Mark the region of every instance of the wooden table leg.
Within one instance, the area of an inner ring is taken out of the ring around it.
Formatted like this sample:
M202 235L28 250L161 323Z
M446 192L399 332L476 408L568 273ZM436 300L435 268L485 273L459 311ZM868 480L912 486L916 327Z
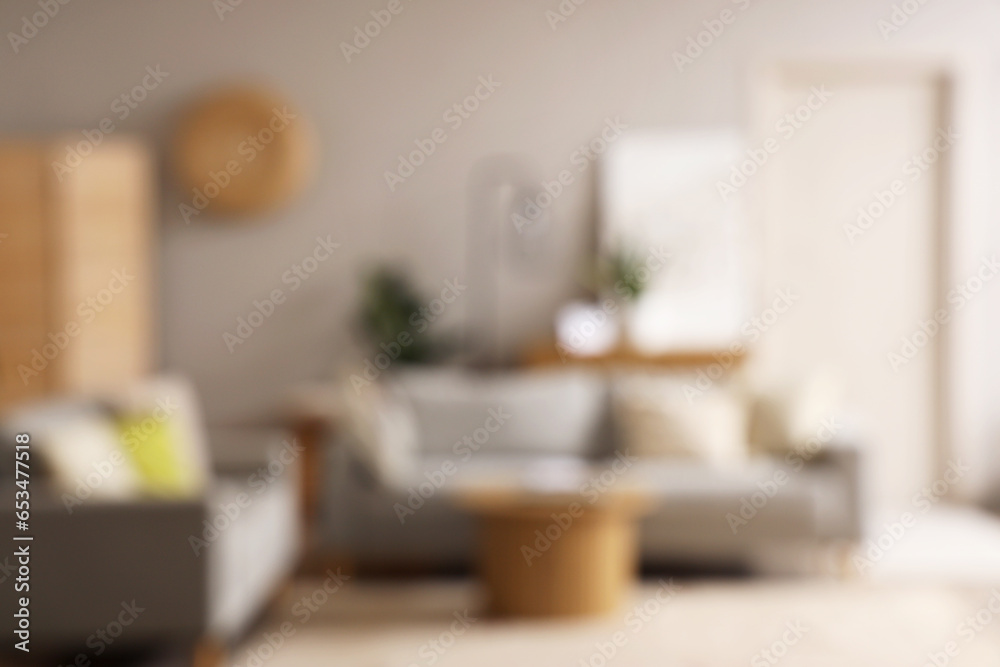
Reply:
M319 508L323 483L324 464L323 447L330 430L327 422L320 419L300 419L293 424L294 437L303 448L301 471L302 477L300 501L300 520L304 535L303 554L304 563L312 560L316 549L316 536L318 529Z

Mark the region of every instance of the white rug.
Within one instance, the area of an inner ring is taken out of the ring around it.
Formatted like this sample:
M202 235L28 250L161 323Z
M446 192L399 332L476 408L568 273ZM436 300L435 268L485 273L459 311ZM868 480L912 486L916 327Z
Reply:
M629 605L609 617L579 621L501 621L480 616L477 589L472 582L371 583L351 581L332 595L318 594L322 582L304 583L283 607L287 612L270 620L231 657L233 666L308 667L318 666L385 667L593 666L616 665L633 667L763 665L861 667L921 666L993 667L1000 661L1000 598L989 589L941 585L877 585L859 582L844 583L808 580L686 583L674 595L653 581L645 581Z
M869 573L877 582L888 583L903 581L944 582L966 586L1000 586L1000 522L995 516L974 508L958 506L941 505L924 514L914 512L915 524L900 534L899 513L885 516L882 521L873 521L867 537L858 547L858 556L876 562Z

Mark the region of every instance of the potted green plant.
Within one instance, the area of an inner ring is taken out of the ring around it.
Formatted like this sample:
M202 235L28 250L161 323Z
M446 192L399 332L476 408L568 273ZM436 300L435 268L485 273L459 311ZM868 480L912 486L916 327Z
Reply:
M604 293L618 302L620 311L618 319L626 339L634 342L634 332L637 303L646 291L652 274L646 259L623 244L621 244L598 261L598 273Z
M366 276L363 283L359 313L359 321L368 344L376 349L384 345L391 346L394 351L398 345L398 361L410 363L425 363L435 359L438 351L436 344L429 334L413 324L413 319L424 302L411 286L412 282L401 271L383 266L377 268Z

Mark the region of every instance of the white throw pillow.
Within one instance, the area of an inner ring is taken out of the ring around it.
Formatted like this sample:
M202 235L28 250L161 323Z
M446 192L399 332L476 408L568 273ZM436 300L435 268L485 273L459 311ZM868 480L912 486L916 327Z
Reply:
M56 421L36 429L32 435L40 455L51 472L55 486L69 509L90 499L125 500L139 497L141 487L139 477L132 464L119 445L117 431L109 420L98 414L82 414L60 421Z
M762 454L783 455L792 450L800 450L808 444L811 453L815 455L822 444L820 436L825 434L824 422L839 412L841 389L832 373L813 373L803 382L791 382L756 390L750 423L750 438L753 451Z
M614 409L622 444L631 454L646 457L693 459L720 466L737 465L746 461L748 450L746 412L743 402L726 387L718 384L707 391L691 392L684 389L693 386L694 376L648 376L634 375L619 377L614 384Z
M417 467L418 429L412 409L401 395L383 384L374 384L357 393L350 382L344 382L342 386L343 420L349 446L354 448L355 454L380 484L389 487L405 488L411 481Z

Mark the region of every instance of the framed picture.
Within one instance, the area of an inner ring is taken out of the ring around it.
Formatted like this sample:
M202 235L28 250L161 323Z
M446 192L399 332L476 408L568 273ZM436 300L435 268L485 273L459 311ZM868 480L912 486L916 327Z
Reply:
M746 156L738 133L727 131L668 131L646 130L623 135L608 151L601 174L602 186L600 250L604 255L629 254L644 288L628 314L626 325L631 346L648 354L726 349L738 339L740 327L748 315L747 234L742 216L738 188L719 187L730 182L731 173Z

